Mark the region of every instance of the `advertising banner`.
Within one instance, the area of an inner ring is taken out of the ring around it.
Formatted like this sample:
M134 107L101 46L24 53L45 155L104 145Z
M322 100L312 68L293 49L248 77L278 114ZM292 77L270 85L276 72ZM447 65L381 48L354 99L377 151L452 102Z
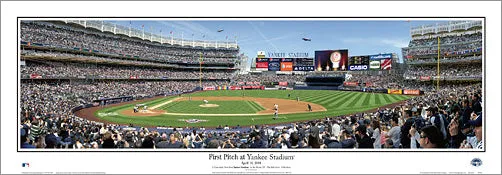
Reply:
M369 58L371 60L379 60L377 61L384 59L392 59L392 54L388 53L386 54L370 55Z
M30 75L30 79L38 79L42 78L42 76L38 74L34 73Z
M316 71L347 71L348 69L348 50L326 50L324 51L315 51L315 63Z
M130 76L130 79L138 79L138 76Z
M390 59L384 59L382 60L381 61L381 65L380 65L382 70L390 70L392 67L392 60Z
M256 68L261 68L268 69L268 62L257 62L256 64Z
M356 86L359 84L356 82L344 82L344 86Z
M314 63L314 58L296 58L294 59L293 60L293 71L313 71L315 70Z
M405 90L404 89L403 94L408 95L420 95L420 90Z
M246 85L259 85L262 83L258 82L245 82Z
M349 66L349 70L353 71L360 70L368 70L369 68L369 56L352 56L354 57L349 57L349 62L348 60Z
M356 71L363 70L361 71L367 70L369 69L368 65L349 65L349 70L352 71Z
M243 86L240 88L245 89L264 89L264 86Z
M293 58L283 58L279 61L284 62L293 62Z
M288 84L288 82L279 82L279 86L287 86Z
M388 89L388 94L402 94L402 89Z
M380 70L380 63L381 65L380 61L370 61L370 69L375 70Z
M215 90L215 87L213 86L205 86L203 89L204 91L209 90Z
M293 66L293 71L314 71L315 69L315 67L313 66Z
M420 80L424 81L428 81L432 78L429 76L420 76Z
M276 59L273 59L271 58L269 62L268 63L268 71L280 71L281 65L279 61L272 61Z
M292 71L293 69L293 62L281 62L280 65L281 65L280 70L281 71Z
M366 82L366 87L369 87L373 85L372 82Z

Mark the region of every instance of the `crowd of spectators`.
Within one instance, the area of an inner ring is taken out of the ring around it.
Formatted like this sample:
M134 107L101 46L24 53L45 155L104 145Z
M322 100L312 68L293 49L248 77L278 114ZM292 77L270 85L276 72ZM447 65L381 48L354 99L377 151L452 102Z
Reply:
M84 104L89 104L98 99L110 98L128 96L149 96L161 94L173 94L187 92L194 90L199 85L199 81L150 81L142 82L120 81L108 81L106 82L60 82L48 83L26 82L21 83L21 106L24 111L35 116L47 116L56 113L60 115L69 115L68 111L72 108ZM207 86L225 83L220 81L210 82L207 81L202 84Z
M460 61L466 61L479 60L483 59L481 55L477 55L475 56L460 56L444 57L439 60L442 63L448 63ZM412 59L406 59L407 63L433 63L437 62L437 60L436 58L422 59L416 59L410 58Z
M481 84L461 87L455 86L445 86L439 91L430 92L423 96L407 100L405 104L379 110L373 113L365 113L343 116L332 116L321 119L275 126L259 125L247 127L239 127L220 126L216 128L174 128L170 127L165 129L128 127L92 122L69 114L63 115L44 115L32 117L22 117L21 130L21 148L43 148L48 149L57 148L68 149L135 148L172 149L177 148L188 149L238 149L259 148L282 149L307 149L311 148L332 149L342 148L355 149L407 149L426 148L483 149L482 126L482 101Z
M137 56L144 59L170 61L193 62L199 62L199 57L202 56L205 62L214 62L235 63L239 49L203 48L194 48L190 47L174 46L146 41L139 39L132 38L78 28L60 24L45 22L27 22L25 21L21 23L21 40L25 42L38 43L52 47L72 49L76 48L81 49L88 49L97 52L117 56L124 56L126 55Z
M451 57L447 59L463 59L462 56L454 56L457 55L461 55L466 53L476 52L480 52L482 47L482 32L468 32L470 33L461 34L450 36L444 37L440 37L440 51L441 57ZM438 43L437 38L430 38L428 39L415 39L410 41L408 48L403 48L403 55L408 57L409 59L413 59L417 57L430 56L437 55L438 49Z
M21 76L24 77L34 74L39 75L45 78L86 77L91 76L97 78L106 78L127 79L131 77L145 79L143 78L152 79L199 79L200 75L199 71L185 71L165 68L163 69L157 68L157 69L145 67L131 66L112 66L99 64L83 63L57 62L43 61L44 62L27 61L25 66L21 66ZM225 70L221 71L211 70L213 71L208 71L204 70L201 75L203 79L229 79L233 73Z
M467 65L444 65L440 67L440 76L443 77L482 77L483 74L481 65L477 66L474 66L469 64ZM437 69L434 65L434 67L428 66L410 66L405 73L404 76L437 76Z
M482 39L482 34L483 33L479 32L477 33L465 34L461 35L442 37L440 37L440 44L443 45L458 44L456 43L474 42L481 41ZM429 39L425 39L411 40L408 46L409 47L424 47L437 46L438 42L437 38L427 38Z
M479 42L467 43L441 46L440 48L440 52L441 56L452 55L459 55L453 53L457 52L469 51L473 52L477 51L482 48L482 43L480 40ZM438 47L436 46L432 46L430 47L423 47L411 48L405 49L404 53L402 53L406 56L416 57L417 56L428 56L428 55L432 56L437 55Z

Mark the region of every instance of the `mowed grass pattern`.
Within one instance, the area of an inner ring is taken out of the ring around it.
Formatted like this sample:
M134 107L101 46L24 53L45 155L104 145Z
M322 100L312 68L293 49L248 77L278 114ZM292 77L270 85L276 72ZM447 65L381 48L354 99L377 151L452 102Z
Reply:
M220 105L217 107L200 107L199 105L205 104L201 101L180 101L172 102L157 109L165 110L169 113L179 113L200 114L234 114L237 112L233 109L239 109L239 114L252 114L265 109L259 105L253 102L247 101L221 101L211 100L208 104L213 104Z
M314 103L324 106L327 110L323 112L312 112L293 114L279 114L279 120L273 120L271 115L247 116L187 116L165 115L150 117L141 117L118 115L101 116L100 118L116 123L127 124L131 123L136 125L147 126L172 126L183 127L198 126L213 127L221 125L237 126L235 125L246 126L260 124L269 124L302 121L323 118L329 116L336 116L350 114L375 109L382 106L394 103L411 98L411 96L356 92L319 90L301 90L283 91L252 90L248 91L207 91L190 94L183 94L184 97L190 96L195 97L240 97L244 96L249 97L274 98L287 99L296 100L297 96L302 101ZM231 114L254 113L263 109L263 107L251 101L246 101L232 102L219 107L220 109L227 108L223 111L206 111L202 107L198 107L202 102L193 101L196 108L183 104L173 103L163 106L159 109L166 109L172 113L174 108L177 113L190 113L195 114L208 113ZM95 113L102 113L119 112L126 109L132 109L133 104L110 108L105 108ZM176 98L177 97L168 97L146 103L150 107ZM201 119L209 121L192 124L184 122L187 119ZM209 101L213 104L217 104L224 101ZM216 109L212 107L210 110ZM287 97L290 93L290 98Z

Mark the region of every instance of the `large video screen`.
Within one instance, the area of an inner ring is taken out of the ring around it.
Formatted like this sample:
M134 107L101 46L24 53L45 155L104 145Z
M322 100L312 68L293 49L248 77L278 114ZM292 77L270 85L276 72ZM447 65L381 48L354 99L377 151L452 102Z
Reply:
M326 50L324 51L315 51L315 61L316 71L347 71L348 69L348 50Z
M351 56L353 57L349 57L349 69L350 71L367 70L369 69L369 56Z

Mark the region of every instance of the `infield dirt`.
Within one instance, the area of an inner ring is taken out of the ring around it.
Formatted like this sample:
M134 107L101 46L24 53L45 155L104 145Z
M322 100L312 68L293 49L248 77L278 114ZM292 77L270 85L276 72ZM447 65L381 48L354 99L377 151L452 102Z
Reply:
M210 104L213 101L254 101L266 109L255 113L259 115L264 114L272 114L275 112L273 108L275 103L278 105L278 110L279 114L288 114L308 112L307 104L310 104L312 108L312 112L326 111L327 109L322 106L317 104L300 101L283 99L269 98L242 97L192 97L192 101L199 101L208 100ZM159 110L155 109L150 110L147 112L142 112L134 113L132 109L128 110L121 111L121 114L129 116L156 116L170 111ZM186 97L180 97L173 100L173 102L178 101L186 101L190 100Z

